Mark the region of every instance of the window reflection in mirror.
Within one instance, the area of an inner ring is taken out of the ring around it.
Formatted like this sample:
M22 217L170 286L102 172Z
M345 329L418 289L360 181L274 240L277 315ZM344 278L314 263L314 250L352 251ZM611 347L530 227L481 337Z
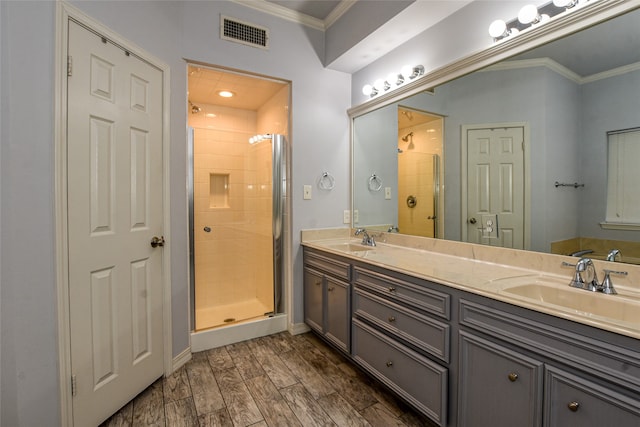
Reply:
M640 229L640 168L638 168L638 159L640 159L640 128L619 131L608 132L608 164L607 187L607 206L605 222L601 224L604 228Z

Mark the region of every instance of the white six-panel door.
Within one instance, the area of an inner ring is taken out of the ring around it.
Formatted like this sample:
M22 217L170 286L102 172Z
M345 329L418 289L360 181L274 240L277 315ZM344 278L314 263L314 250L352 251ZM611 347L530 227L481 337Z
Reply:
M163 295L162 246L151 247L150 242L154 236L161 237L163 224L162 72L156 68L70 20L68 49L72 65L68 83L67 193L71 368L74 379L73 416L75 426L96 426L163 374Z
M505 127L501 128L469 129L466 132L466 203L467 209L466 216L467 242L519 249L524 249L524 127ZM495 216L496 220L491 220Z

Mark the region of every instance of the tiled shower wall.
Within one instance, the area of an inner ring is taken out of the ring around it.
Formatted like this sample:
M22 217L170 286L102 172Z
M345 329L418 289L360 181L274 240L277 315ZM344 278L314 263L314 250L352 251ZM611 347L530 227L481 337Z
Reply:
M440 159L440 178L442 183L443 175L442 167L443 163L442 152L442 120L437 120L432 122L399 129L398 146L404 152L398 154L398 225L401 233L427 237L434 237L433 220L428 220L427 216L439 215L433 212L434 185L433 172L433 155L438 155ZM408 207L406 201L408 195L416 196L418 203L413 209ZM409 141L404 142L401 137L413 131L413 143L411 146Z
M196 323L198 311L258 299L265 307L265 312L272 310L273 300L272 272L271 189L271 146L267 141L253 146L248 143L249 138L256 133L257 112L207 105L200 105L202 112L190 116L189 125L195 128L194 145L194 227L196 290L195 298L196 310ZM217 191L211 184L212 173L227 178L226 195L211 196ZM209 227L211 231L205 232L205 227ZM221 205L220 201L225 199L226 203Z

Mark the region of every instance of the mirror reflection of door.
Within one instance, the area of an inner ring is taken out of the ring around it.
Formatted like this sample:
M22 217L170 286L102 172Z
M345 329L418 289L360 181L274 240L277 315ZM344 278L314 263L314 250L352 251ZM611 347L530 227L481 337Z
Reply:
M524 126L508 127L483 127L479 126L463 130L463 143L466 147L466 195L463 189L463 199L466 198L466 233L466 242L519 249L524 249L525 220L524 215L525 210L524 149Z
M443 117L406 107L398 106L398 228L400 233L428 237L442 237L439 232L442 228L442 221L439 214L441 204L440 197L440 189L442 183L440 165L442 155L443 135Z

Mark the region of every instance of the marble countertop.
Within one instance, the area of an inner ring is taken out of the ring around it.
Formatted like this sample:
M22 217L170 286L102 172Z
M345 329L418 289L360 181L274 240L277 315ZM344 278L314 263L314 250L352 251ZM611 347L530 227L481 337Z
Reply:
M516 251L509 257L509 251L502 248L483 248L478 245L462 244L458 242L441 243L435 239L388 236L382 235L375 247L362 246L361 240L343 232L319 233L315 231L303 232L302 245L321 250L419 278L436 282L450 287L624 335L640 339L640 292L628 284L628 278L616 282L617 277L612 276L619 295L610 295L573 288L568 285L573 275L573 269L562 265L557 256L539 254L544 258L532 261L531 269L524 267L528 263L518 259L529 255L536 258L535 253ZM428 245L440 246L437 251L429 250ZM464 245L471 247L471 252L466 254ZM548 262L550 267L545 269L539 268ZM576 259L568 258L575 263Z

